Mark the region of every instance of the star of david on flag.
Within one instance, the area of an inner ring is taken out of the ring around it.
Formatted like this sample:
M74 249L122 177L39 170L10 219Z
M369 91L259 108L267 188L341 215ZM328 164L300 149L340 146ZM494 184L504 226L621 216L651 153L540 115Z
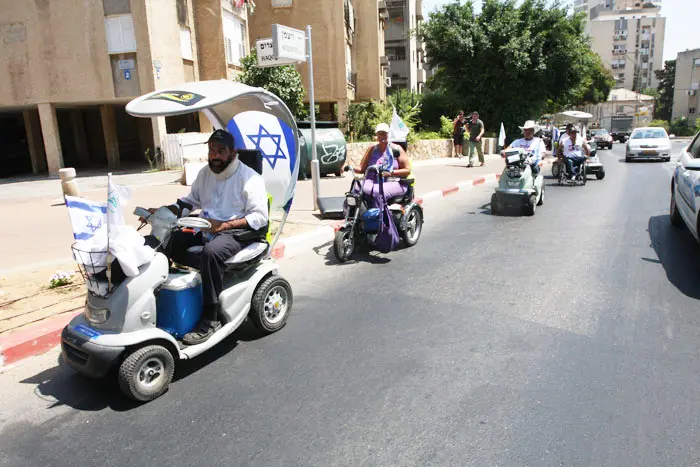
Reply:
M256 149L262 153L264 159L269 163L271 168L274 170L278 159L286 159L281 147L282 134L272 134L260 124L256 134L246 136L254 143ZM270 140L272 144L269 143Z
M83 198L69 196L65 196L67 206L75 240L93 240L103 239L106 243L107 233L107 204L94 202Z

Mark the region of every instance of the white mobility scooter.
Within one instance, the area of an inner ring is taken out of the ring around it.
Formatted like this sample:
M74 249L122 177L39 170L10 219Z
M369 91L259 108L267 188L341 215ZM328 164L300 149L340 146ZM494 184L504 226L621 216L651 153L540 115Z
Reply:
M248 318L264 333L271 333L283 327L291 311L293 296L289 283L278 275L278 268L271 256L272 249L281 232L293 199L299 166L299 145L295 120L286 105L276 96L264 90L225 80L186 83L171 89L157 91L137 98L126 106L127 113L139 117L170 116L203 111L215 129L225 128L234 135L240 160L260 172L265 181L270 210L283 210L284 216L273 241L267 229L240 252L226 261L228 267L224 280L224 289L219 297L222 327L202 344L187 346L181 340L200 318L202 310L202 294L200 273L172 264L165 247L170 234L174 229L206 228L207 220L195 217L177 217L165 206L152 214L138 207L135 214L146 219L158 244L150 260L138 267L136 276L113 278L109 250L98 253L73 250L88 287L85 311L76 317L63 329L61 342L63 357L66 363L78 372L92 378L102 378L116 368L119 386L125 394L139 401L152 400L165 392L174 374L176 361L193 358L214 347L231 334Z

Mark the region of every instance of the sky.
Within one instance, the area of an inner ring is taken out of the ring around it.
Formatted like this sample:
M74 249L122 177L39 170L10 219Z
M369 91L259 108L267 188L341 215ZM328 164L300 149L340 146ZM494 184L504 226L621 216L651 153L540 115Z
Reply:
M700 0L662 0L661 14L667 18L666 25L664 48L663 56L665 60L675 59L678 53L689 49L700 48L700 28L698 28L697 20L700 15ZM423 0L424 12L427 13L445 4L450 3L455 0ZM481 0L475 0L478 12L480 10Z

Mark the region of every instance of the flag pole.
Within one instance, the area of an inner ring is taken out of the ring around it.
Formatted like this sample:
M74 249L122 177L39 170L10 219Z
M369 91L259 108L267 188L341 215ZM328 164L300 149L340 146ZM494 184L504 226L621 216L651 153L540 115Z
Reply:
M111 292L112 285L111 276L111 266L112 260L110 250L110 239L109 241L110 233L110 191L112 188L112 174L110 171L108 174L108 186L107 209L107 213L106 217L107 221L107 267L106 271L108 284L107 294Z

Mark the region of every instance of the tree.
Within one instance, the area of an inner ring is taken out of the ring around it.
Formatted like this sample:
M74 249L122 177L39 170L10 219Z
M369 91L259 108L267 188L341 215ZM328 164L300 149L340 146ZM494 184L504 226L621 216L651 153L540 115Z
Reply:
M676 66L676 60L669 60L664 62L664 68L661 70L656 70L655 74L658 81L658 96L655 107L654 118L664 120L670 121L672 114L675 82Z
M293 65L289 65L274 67L257 67L257 56L255 51L251 51L249 55L241 59L243 69L243 73L238 77L238 81L251 86L263 88L279 97L287 106L296 119L304 119L307 115L307 109L303 101L305 93L300 74Z
M515 0L484 0L481 14L475 14L472 0L462 4L457 2L446 5L430 15L430 19L421 29L420 36L426 44L426 54L430 60L430 65L439 69L430 84L432 93L452 100L452 104L440 114L450 114L458 107L467 111L478 110L483 120L495 130L503 121L509 134L514 134L523 121L537 117L547 110L560 110L568 106L605 101L614 82L597 55L592 52L587 38L584 33L584 15L569 16L568 8L558 2L550 6L546 0L524 0L519 7ZM423 123L436 124L426 118L427 109L424 102Z

